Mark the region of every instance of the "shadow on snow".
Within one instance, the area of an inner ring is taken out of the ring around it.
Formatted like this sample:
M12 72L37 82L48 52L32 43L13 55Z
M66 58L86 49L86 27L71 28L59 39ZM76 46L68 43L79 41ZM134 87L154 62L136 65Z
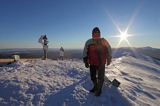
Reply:
M102 93L100 97L96 97L93 93L89 93L89 91L88 91L92 86L91 82L88 76L85 76L79 81L65 88L54 94L52 94L46 98L45 105L46 106L103 106L127 106L131 105L127 99L122 95L118 89L112 86L110 87L108 87L104 85L103 88Z

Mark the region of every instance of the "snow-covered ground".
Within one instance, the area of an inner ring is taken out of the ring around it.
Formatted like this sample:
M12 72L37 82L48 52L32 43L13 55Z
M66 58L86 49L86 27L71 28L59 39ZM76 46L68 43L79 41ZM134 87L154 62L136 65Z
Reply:
M28 60L22 60L19 62L11 64L5 67L0 67L0 106L24 106L22 105L29 106L64 106L128 106L133 105L140 106L138 105L145 106L160 106L160 66L155 64L152 62L141 59L137 59L133 57L129 56L124 56L119 58L113 59L112 63L108 68L106 65L106 75L111 81L115 78L119 80L121 84L119 88L115 88L114 86L108 86L104 85L103 87L102 96L98 97L88 91L88 90L92 88L92 85L89 74L89 69L85 68L83 62L80 60L66 60L62 61L58 60L42 60L38 59Z

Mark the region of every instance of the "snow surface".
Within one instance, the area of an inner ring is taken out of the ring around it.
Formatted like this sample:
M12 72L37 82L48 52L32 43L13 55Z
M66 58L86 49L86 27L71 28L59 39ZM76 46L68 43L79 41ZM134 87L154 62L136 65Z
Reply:
M111 81L115 78L119 80L121 84L119 88L115 88L114 86L110 86L104 85L103 88L101 97L96 97L93 93L89 93L88 90L92 88L92 84L90 78L89 69L85 68L83 62L80 60L66 60L62 61L58 60L49 60L51 59L45 60L36 59L30 60L22 60L19 62L13 63L9 65L4 67L0 67L0 106L12 106L10 105L19 106L79 106L128 106L133 105L140 106L138 105L147 106L160 106L160 66L152 62L139 59L129 56L124 56L119 58L113 59L112 63L108 68L106 65L106 75Z

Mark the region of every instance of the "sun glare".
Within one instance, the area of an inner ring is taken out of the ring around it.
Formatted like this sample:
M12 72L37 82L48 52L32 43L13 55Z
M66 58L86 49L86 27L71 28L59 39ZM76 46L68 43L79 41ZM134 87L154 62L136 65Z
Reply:
M119 47L122 42L123 41L124 41L130 46L131 46L128 40L128 37L133 36L130 34L128 34L127 30L123 31L122 32L120 28L119 27L119 32L120 34L116 36L112 36L112 37L116 37L120 38L119 43L118 41L117 47Z
M127 32L121 32L120 37L122 40L126 40L128 36L129 36Z
M119 33L117 36L111 36L114 37L118 37L119 39L119 43L118 41L117 47L119 47L121 45L122 41L127 43L129 47L130 46L131 48L131 44L130 44L128 39L130 36L134 36L134 34L129 34L128 31L130 28L132 24L135 20L136 17L139 12L139 11L142 6L142 4L141 4L136 8L135 9L130 19L129 20L128 24L125 30L122 31L118 24L116 22L113 18L109 11L106 9L107 16L110 18L112 22L115 26Z

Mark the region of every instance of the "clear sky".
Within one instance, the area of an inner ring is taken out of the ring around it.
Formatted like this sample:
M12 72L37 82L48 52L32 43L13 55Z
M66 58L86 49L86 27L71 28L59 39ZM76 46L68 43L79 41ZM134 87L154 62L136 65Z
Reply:
M110 43L112 47L116 47L120 39L112 36L117 35L119 34L116 24L122 31L126 29L130 22L130 26L128 30L128 34L134 34L135 36L128 37L128 41L130 42L130 46L137 47L149 46L153 47L160 48L160 0L0 0L0 48L38 48L42 46L38 42L38 38L43 34L47 34L49 41L49 47L54 48L60 48L61 45L65 48L83 48L85 43L91 36L91 32L94 26L98 26L101 30L101 36L107 39ZM129 46L124 40L118 47L125 46Z

